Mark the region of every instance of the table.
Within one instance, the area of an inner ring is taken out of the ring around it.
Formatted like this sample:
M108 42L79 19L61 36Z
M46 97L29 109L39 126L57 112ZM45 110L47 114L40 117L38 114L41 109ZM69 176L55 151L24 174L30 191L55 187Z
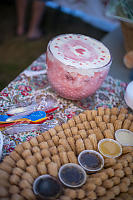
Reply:
M2 131L4 138L3 157L11 152L15 148L16 144L24 142L46 130L53 127L58 124L64 123L73 116L80 113L85 109L95 109L100 106L112 108L113 106L122 107L127 107L124 100L124 95L126 87L126 83L108 76L104 82L99 90L92 96L80 101L72 101L64 99L58 96L52 89L49 84L47 79L45 59L45 53L36 60L25 70L12 81L6 88L1 91L0 96L0 113L4 113L11 108L16 107L29 105L36 102L37 106L36 110L46 110L46 108L54 106L59 106L60 109L54 113L53 120L47 121L43 124L36 127L37 128L32 128L32 131L19 132L15 131Z

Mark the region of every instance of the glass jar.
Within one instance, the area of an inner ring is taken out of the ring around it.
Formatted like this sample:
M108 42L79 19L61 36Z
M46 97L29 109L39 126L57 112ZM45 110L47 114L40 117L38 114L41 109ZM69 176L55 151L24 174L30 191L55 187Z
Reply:
M109 50L100 42L90 37L78 34L63 34L65 35L60 35L52 39L48 44L46 56L47 72L49 82L54 90L62 97L73 100L77 100L85 98L90 95L94 94L98 88L99 88L106 77L108 73L111 63L111 56Z

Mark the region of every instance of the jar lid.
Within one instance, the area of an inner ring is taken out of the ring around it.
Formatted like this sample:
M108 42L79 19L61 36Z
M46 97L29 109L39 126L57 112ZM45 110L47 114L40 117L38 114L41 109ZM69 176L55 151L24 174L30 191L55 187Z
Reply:
M64 34L56 37L52 40L50 41L49 46L51 52L55 57L57 59L61 62L66 65L72 66L79 69L90 69L94 68L94 69L103 67L111 64L111 56L109 51L107 47L102 43L90 37L78 34Z

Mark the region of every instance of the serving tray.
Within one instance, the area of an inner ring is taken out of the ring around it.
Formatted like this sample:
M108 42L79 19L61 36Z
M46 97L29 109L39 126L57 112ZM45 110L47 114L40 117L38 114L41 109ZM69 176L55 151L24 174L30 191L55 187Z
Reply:
M123 128L133 131L133 115L128 113L127 109L123 108L119 109L115 107L111 109L99 107L97 110L87 110L69 120L60 126L58 125L36 137L33 137L30 141L17 145L14 151L10 153L10 155L5 157L3 161L0 165L0 199L7 200L33 200L37 199L33 192L32 187L34 180L40 175L45 174L49 174L58 178L58 170L63 164L70 163L78 163L77 157L80 152L86 149L92 149L98 151L98 141L104 138L110 138L114 139L114 134L116 130ZM69 188L64 186L63 193L58 199L63 200L79 199L90 200L108 200L113 199L117 200L128 199L128 200L133 199L133 147L129 146L122 147L123 151L122 155L118 158L105 158L105 164L103 169L95 174L87 175L87 181L82 187L74 189Z

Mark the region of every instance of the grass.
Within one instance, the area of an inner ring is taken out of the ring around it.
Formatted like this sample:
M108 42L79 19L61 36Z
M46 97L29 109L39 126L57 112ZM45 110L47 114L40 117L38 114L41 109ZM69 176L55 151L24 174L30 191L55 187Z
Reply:
M42 23L42 28L45 32L44 36L40 39L35 41L27 41L26 36L20 37L15 36L16 19L15 10L15 6L12 2L12 4L1 4L0 7L1 12L0 13L1 24L0 39L0 90L7 86L15 77L32 63L39 56L46 51L47 45L49 40L55 36L64 33L79 33L93 37L99 40L103 37L106 33L86 23L79 19L66 14L62 13L58 10L54 10L50 8L46 8ZM28 24L28 19L27 22Z

